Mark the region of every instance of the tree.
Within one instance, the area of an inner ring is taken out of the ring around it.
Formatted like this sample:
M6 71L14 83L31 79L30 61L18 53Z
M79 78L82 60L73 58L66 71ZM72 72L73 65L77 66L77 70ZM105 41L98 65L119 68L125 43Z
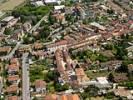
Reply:
M108 76L108 80L112 82L114 82L114 76L111 72Z
M4 34L7 35L11 35L13 32L14 31L10 28L5 28Z
M98 95L99 88L93 85L90 85L85 89L85 93L89 94L88 95L88 97L93 97Z
M55 23L56 21L56 19L52 16L52 12L51 11L48 17L48 20L50 24L51 25Z
M69 89L69 85L67 84L62 85L58 83L56 83L55 86L55 90L59 92L64 91Z

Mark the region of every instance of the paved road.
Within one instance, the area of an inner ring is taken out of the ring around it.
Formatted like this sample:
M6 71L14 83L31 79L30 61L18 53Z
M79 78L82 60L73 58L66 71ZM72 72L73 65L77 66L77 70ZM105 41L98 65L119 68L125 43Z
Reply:
M28 53L24 53L22 57L22 100L30 100L30 88L29 75L29 64L27 62L28 57L27 59L28 55Z
M18 42L11 52L7 55L2 57L0 57L0 59L10 59L14 56L13 55L15 52L20 46L22 42L21 40L20 42Z
M30 33L31 33L37 29L40 25L43 20L45 20L46 22L48 15L46 15L43 17L42 18L35 26L33 26L29 32Z
M0 77L0 94L1 96L3 86L2 79L2 77Z

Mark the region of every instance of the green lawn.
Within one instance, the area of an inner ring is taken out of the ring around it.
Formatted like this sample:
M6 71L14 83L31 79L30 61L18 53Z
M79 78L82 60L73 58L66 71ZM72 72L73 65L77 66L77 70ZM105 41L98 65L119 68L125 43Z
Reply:
M109 72L105 71L98 72L86 71L87 76L91 79L95 79L97 77L103 77L108 76Z

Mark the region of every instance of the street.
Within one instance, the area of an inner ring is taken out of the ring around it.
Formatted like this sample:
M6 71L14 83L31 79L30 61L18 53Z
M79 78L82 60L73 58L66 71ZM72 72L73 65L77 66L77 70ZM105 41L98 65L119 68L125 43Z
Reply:
M42 18L35 26L33 26L29 32L30 33L31 33L37 29L40 25L43 20L46 21L48 16L46 15L43 17Z
M28 71L29 67L29 64L25 62L27 62L28 53L24 53L22 57L22 100L30 100L30 87L29 89L30 85L30 83L29 80L30 82L29 77L29 69Z
M21 40L20 42L18 42L11 52L7 55L2 57L0 57L0 59L6 59L4 60L9 59L10 59L14 56L13 55L17 49L18 49L22 42Z

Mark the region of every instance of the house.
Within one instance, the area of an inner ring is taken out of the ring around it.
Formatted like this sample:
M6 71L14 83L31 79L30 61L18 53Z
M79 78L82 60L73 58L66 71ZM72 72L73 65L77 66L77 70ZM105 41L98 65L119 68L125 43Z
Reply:
M8 74L12 74L10 75L15 74L19 72L19 66L15 64L11 64L10 66L9 64L7 68Z
M4 17L6 18L2 19L1 23L5 25L6 25L7 29L8 28L13 26L18 22L19 18L14 18L14 16L7 16L9 17Z
M19 100L21 99L17 96L9 96L7 100Z
M133 73L133 64L129 64L128 67L128 71L129 73Z
M68 43L66 40L62 40L58 41L54 43L50 44L46 46L47 51L52 53L53 52L54 52L58 49L62 49L67 47Z
M6 54L10 52L12 49L10 46L3 46L5 47L0 47L0 55Z
M76 68L75 71L77 78L78 83L84 85L86 83L90 80L85 73L83 68Z
M79 98L78 94L63 94L59 95L53 94L48 94L47 96L46 94L45 100L80 100L80 96Z
M18 84L20 82L19 75L10 75L7 77L7 81L12 84Z
M34 1L36 2L31 2L31 4L37 7L41 6L45 6L43 2L44 1Z
M22 39L24 35L24 33L22 29L17 29L19 30L15 30L13 34L11 35L10 39L12 39L14 41L18 41Z
M122 61L117 60L114 60L110 61L103 63L100 64L101 69L104 69L110 71L118 69L120 66L121 68Z
M16 95L19 91L19 89L17 85L10 85L10 86L6 88L6 92L9 94L16 93Z
M94 22L90 23L90 25L95 27L99 29L104 31L105 29L106 31L106 27L103 26L98 23Z
M130 90L128 90L123 87L118 87L118 89L115 89L114 92L115 96L124 97L125 97L129 100L132 100L133 98L133 96Z
M65 6L64 5L60 5L58 6L54 6L54 10L60 10L65 8Z
M45 0L43 1L47 4L50 4L53 3L51 4L56 3L61 0Z
M36 80L35 83L35 88L37 93L42 93L46 92L46 82L42 80Z
M25 22L23 25L23 30L27 32L29 32L32 27L30 22Z
M43 59L48 56L50 55L46 53L48 52L44 52L43 50L39 50L37 51L33 51L32 54L34 56L40 58L38 59Z
M128 80L127 74L123 73L119 73L119 74L114 75L114 80L116 83L126 81Z
M57 97L59 97L55 94L49 94L47 95L46 95L44 100L57 100Z
M32 47L34 50L39 50L44 49L44 48L43 44L39 43L34 43Z
M29 52L31 50L31 46L29 45L25 45L23 46L22 44L22 46L18 48L18 52L22 52L20 53L25 52Z
M96 81L94 85L100 89L102 89L111 88L111 84L108 82L107 77L98 77L97 76Z
M11 64L15 64L19 66L19 62L18 58L11 58L10 63Z

